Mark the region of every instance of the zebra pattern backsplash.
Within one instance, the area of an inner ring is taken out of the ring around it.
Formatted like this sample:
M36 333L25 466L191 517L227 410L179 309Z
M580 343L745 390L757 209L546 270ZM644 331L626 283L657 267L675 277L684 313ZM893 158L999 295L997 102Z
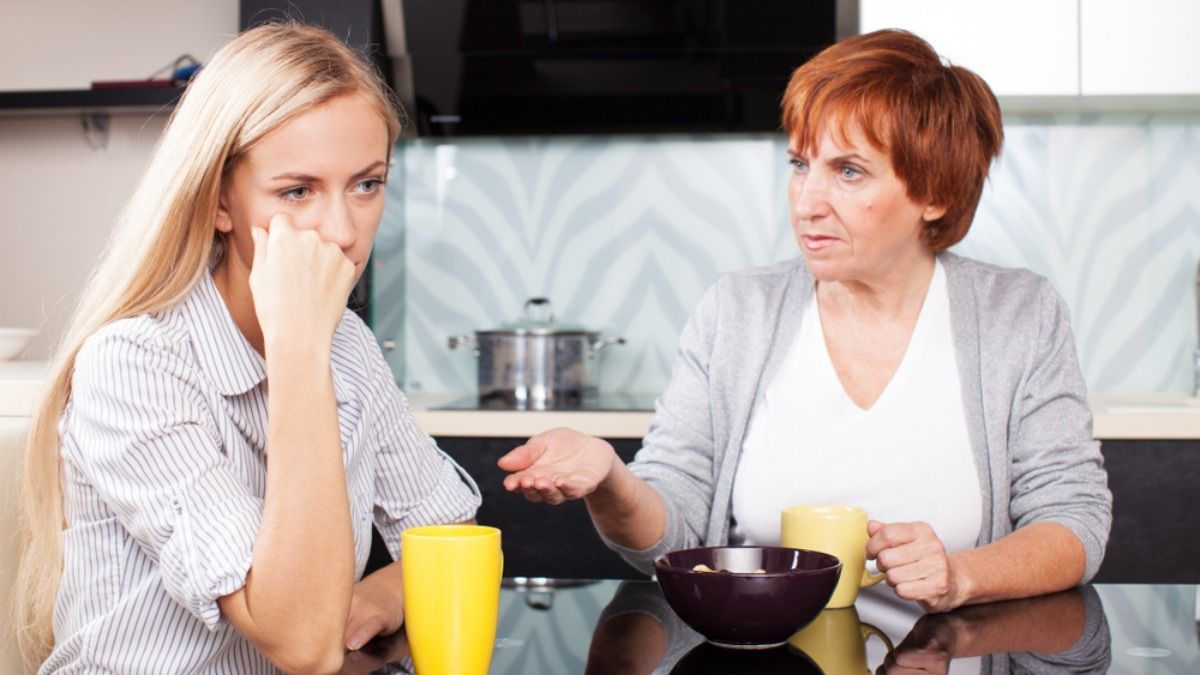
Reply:
M469 353L447 349L447 337L516 320L529 296L549 296L560 320L626 338L627 344L605 350L599 381L601 390L657 392L665 385L679 332L704 289L723 271L771 263L799 254L788 224L785 186L788 175L785 140L779 135L576 137L459 140L447 145L428 140L399 144L375 254L373 323L402 389L416 391L468 393L475 388L475 364ZM1008 117L1004 152L992 172L970 234L955 251L1001 265L1027 267L1050 278L1069 304L1084 373L1092 392L1191 391L1196 317L1194 283L1200 244L1200 117L1066 115Z

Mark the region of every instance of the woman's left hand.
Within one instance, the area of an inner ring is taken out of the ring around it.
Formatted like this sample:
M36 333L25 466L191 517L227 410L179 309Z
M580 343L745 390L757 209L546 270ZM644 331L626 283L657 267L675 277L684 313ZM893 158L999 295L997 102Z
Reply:
M944 545L928 523L922 522L900 523L883 523L873 520L868 522L867 558L875 560L878 568L899 597L918 602L926 612L946 612L964 603L960 573L952 558L946 553Z
M374 637L393 633L401 627L404 616L402 584L399 563L393 563L358 582L354 587L345 634L346 649L353 651L359 649Z

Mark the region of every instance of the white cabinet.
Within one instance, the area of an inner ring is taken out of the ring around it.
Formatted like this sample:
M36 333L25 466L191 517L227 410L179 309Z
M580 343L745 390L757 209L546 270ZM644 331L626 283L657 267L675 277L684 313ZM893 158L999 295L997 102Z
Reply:
M1079 94L1079 6L1077 0L860 0L860 30L864 33L883 28L903 28L923 37L944 57L954 64L969 68L984 78L997 96L1073 96Z
M1080 6L1082 94L1087 95L1175 95L1200 93L1200 40L1195 36L1200 27L1200 3L1195 0L1140 0L1136 2L1111 0L1079 0Z

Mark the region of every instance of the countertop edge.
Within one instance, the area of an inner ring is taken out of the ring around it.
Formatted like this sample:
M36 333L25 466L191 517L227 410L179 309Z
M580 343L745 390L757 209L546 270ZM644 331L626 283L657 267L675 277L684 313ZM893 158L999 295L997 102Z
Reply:
M591 435L615 439L641 439L648 432L654 413L648 410L628 411L514 411L439 409L443 404L461 398L460 394L410 394L408 398L418 426L432 437L452 437L526 438L551 428L562 426L574 428ZM1095 394L1088 399L1093 415L1093 437L1100 440L1200 440L1200 399L1180 393ZM0 417L29 417L41 394L48 369L47 362L28 361L24 362L0 362Z

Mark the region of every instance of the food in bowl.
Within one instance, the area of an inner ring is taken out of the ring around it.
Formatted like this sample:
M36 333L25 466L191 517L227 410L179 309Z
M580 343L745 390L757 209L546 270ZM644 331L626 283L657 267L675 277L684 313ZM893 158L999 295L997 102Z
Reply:
M724 572L728 574L729 570L715 570L711 568L704 564L696 564L692 569L692 571L697 572L706 572L710 573L717 572ZM761 569L756 569L750 573L765 573L765 570Z
M658 582L668 603L681 619L715 645L743 649L760 649L781 645L818 615L832 595L842 569L841 562L834 556L816 551L784 547L701 547L670 552L657 559L654 566ZM693 569L702 564L713 572L699 572Z

